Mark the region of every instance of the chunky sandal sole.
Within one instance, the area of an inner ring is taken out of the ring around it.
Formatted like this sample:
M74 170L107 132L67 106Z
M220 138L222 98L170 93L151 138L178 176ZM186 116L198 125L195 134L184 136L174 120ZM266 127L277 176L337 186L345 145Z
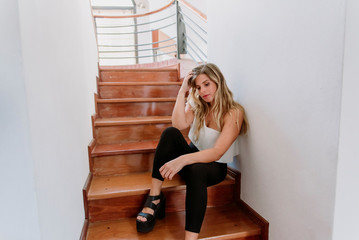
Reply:
M166 202L166 198L164 197L160 202L157 209L156 210L153 215L154 217L144 222L140 221L136 219L136 224L137 230L138 232L147 233L153 230L154 227L156 222L156 219L162 219L165 217L166 211L165 213Z

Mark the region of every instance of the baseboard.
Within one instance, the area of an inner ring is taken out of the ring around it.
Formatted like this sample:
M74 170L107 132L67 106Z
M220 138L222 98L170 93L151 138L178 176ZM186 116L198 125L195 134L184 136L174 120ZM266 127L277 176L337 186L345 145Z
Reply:
M237 202L237 204L242 210L246 212L251 219L253 221L260 226L262 230L261 239L262 240L268 240L269 234L269 222L265 219L252 208L246 203L241 199L240 198Z
M85 219L82 230L80 237L80 240L86 240L87 236L88 226L89 228L89 223L88 219Z

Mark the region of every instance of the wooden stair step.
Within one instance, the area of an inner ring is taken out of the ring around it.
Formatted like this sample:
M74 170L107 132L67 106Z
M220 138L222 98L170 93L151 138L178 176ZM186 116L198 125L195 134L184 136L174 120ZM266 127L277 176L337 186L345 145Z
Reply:
M98 82L98 85L101 86L144 86L142 85L151 86L181 86L182 82Z
M184 239L185 212L174 212L170 213L167 213L165 218L157 221L154 230L145 234L136 232L135 218L129 218L111 221L90 223L87 236L87 240L96 240L125 239L129 240L142 239L171 240ZM203 240L223 239L252 240L260 240L261 228L250 219L238 206L232 204L230 205L208 208L207 209L199 238Z
M122 117L155 116L167 116L171 115L175 104L176 98L119 98L117 99L97 99L96 102L97 110L99 117L105 118L114 117Z
M163 98L170 97L176 97L178 92L180 88L181 82L98 82L98 93L101 99L122 98L140 98L138 97L146 98L150 98L159 97Z
M157 146L159 140L155 140L153 141L132 142L126 143L112 144L96 145L93 150L91 154L92 157L105 156L115 155L122 154L143 153L154 152Z
M125 68L114 66L99 66L99 70L101 71L105 71L124 72L177 72L177 66L174 66L166 68Z
M154 82L154 81L159 82L173 82L178 81L179 76L178 75L177 69L111 69L101 70L100 68L100 80L103 82L121 82L136 81L141 82L145 81Z
M118 175L131 173L151 171L153 164L154 152L149 152L145 153L139 153L125 154L105 156L94 157L92 158L91 171L94 176L101 176Z
M140 194L147 193L150 188L151 184L151 176L150 172L145 172L143 173L136 173L116 176L96 177L93 178L88 194L88 200L94 200L108 198L112 198L124 196ZM163 188L164 189L168 188L183 187L184 183L177 174L172 181L164 181Z
M133 125L150 124L167 123L171 123L171 116L145 116L141 117L124 117L104 118L100 118L96 119L94 123L95 127L111 126L128 125Z
M152 102L175 102L176 100L175 96L171 98L123 98L105 99L98 99L97 102L100 103L133 103Z
M148 141L161 139L159 138L164 130L172 125L171 116L148 116L144 117L130 117L108 118L99 118L94 121L94 136L97 140L97 144L112 144L128 142ZM189 129L186 129L182 131L183 136L187 136Z
M140 194L147 193L151 186L151 172L145 172L143 173L135 173L123 175L113 176L94 176L88 193L88 200L92 200L117 197ZM164 181L163 185L163 189L181 189L185 188L185 184L183 180L182 180L177 173L174 178L170 181ZM228 176L227 176L225 180L220 183L219 185L231 184L234 183L234 179Z
M136 216L141 209L149 192L151 184L151 172L144 172L142 173L133 173L124 175L112 176L94 176L87 194L89 217L90 222L119 219L123 218ZM186 186L183 180L177 174L172 181L164 181L162 190L167 198L166 207L166 212L176 212L185 210L185 204ZM207 188L208 199L207 206L211 207L224 205L233 203L234 195L235 180L227 174L227 179L216 185Z
M124 174L138 172L143 172L150 171L152 167L154 156L155 149L159 140L157 139L151 141L133 142L123 142L119 144L108 144L96 145L91 153L91 172L96 176L103 176ZM187 133L182 131L185 137ZM188 144L190 141L187 137Z

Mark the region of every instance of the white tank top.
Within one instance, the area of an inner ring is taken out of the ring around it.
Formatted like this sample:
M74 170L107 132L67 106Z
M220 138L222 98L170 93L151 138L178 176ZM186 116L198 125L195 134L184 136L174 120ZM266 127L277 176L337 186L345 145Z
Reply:
M208 128L204 121L204 126L200 129L199 136L197 141L195 141L194 132L194 127L196 119L194 119L193 124L192 124L188 135L193 144L201 151L202 150L208 149L214 147L215 144L217 140L221 133L221 132L218 131L211 128ZM215 162L219 162L224 163L229 163L233 161L233 157L239 154L238 137L236 139L230 147L220 159Z

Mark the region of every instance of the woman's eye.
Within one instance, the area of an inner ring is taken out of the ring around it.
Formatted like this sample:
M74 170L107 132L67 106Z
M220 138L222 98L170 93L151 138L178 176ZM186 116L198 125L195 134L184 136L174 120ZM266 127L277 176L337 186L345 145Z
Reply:
M205 86L209 86L209 83L206 83Z

